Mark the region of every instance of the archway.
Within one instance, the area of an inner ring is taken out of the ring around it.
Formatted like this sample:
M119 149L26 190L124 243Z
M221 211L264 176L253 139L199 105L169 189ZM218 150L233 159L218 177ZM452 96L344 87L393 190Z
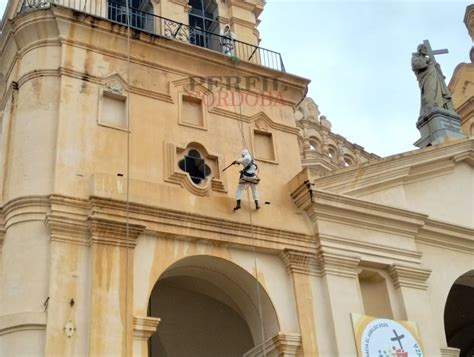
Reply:
M470 357L474 355L474 309L471 307L474 300L474 270L471 270L460 277L455 281L449 292L445 308L444 317L445 330L448 347L455 347L461 349L460 357Z
M199 357L242 356L245 352L262 343L262 326L266 339L278 333L279 326L275 310L263 287L257 283L253 276L235 264L224 259L202 255L182 259L171 266L162 274L152 290L149 301L148 315L161 318L161 322L155 334L150 338L148 348L150 357L184 357L188 356ZM262 311L262 320L260 316L260 304Z

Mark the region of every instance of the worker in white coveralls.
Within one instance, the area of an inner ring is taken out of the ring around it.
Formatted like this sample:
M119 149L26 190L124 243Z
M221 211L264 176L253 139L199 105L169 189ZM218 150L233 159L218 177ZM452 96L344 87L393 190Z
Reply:
M235 35L230 29L230 25L226 25L224 29L220 34L221 38L220 43L221 41L222 51L225 55L232 57L234 55Z
M243 168L240 172L239 184L236 191L236 200L237 204L233 211L239 210L241 207L241 194L249 185L251 189L254 202L255 200L256 209L260 208L258 200L257 184L261 180L257 177L256 172L258 168L247 149L242 149L241 154L242 158L234 161L233 164L242 164Z

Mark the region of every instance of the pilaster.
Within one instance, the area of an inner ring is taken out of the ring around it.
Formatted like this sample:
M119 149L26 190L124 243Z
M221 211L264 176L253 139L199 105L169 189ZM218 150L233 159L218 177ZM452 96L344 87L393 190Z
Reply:
M138 236L145 230L145 226L99 218L90 218L90 242L91 246L98 244L114 247L131 248L135 248Z
M45 355L52 356L87 355L89 324L89 301L91 294L90 289L89 242L90 235L87 218L87 201L56 196L50 196L51 212L47 214L44 223L49 231L49 272L48 301L45 305L48 320L46 331Z
M300 349L301 351L302 337L297 334L287 334L280 333L267 340L266 340L264 344L260 344L244 354L244 357L258 357L262 356L271 357L286 357L301 356ZM307 356L313 356L312 354Z
M322 274L348 278L353 279L357 279L357 268L360 262L360 258L353 256L349 256L328 252L324 252L321 254L322 268Z
M286 266L288 272L291 274L293 283L296 303L299 323L302 341L303 355L314 356L318 355L318 348L316 336L316 313L313 290L312 288L311 279L314 276L320 276L320 268L315 254L292 250L285 250L280 256Z
M132 354L133 348L133 317L132 313L133 303L133 265L134 249L138 236L145 230L144 226L121 221L97 218L92 217L90 221L90 251L91 287L91 310L89 354L95 356L102 355L127 356Z
M264 6L264 1L229 0L228 5L228 13L229 21L236 35L238 40L258 46L260 40L257 28L258 22L258 17L262 11Z
M148 348L147 344L148 340L156 331L161 319L147 316L146 317L138 316L134 316L133 319L133 356L137 356L148 357Z
M394 264L389 267L388 271L393 281L395 288L399 288L403 287L416 289L427 290L428 287L426 282L429 277L431 273L431 270L415 267L404 266L399 264Z
M0 224L0 243L1 247L0 270L0 355L8 356L44 354L46 318L43 304L48 295L49 249L49 237L43 223L45 215L49 208L48 199L43 196L26 196L9 201L2 208L2 216Z
M445 347L440 349L441 353L441 357L459 357L460 351L460 349L456 348L449 347Z
M357 270L360 261L360 257L345 255L338 252L331 252L323 251L321 254L321 265L324 284L327 291L327 300L331 302L326 305L330 313L328 319L329 322L327 327L331 329L332 337L334 338L337 351L332 352L338 355L356 355L357 353L354 343L347 343L347 341L353 341L353 331L350 313L364 313L363 304L359 289Z
M396 290L402 311L402 319L416 322L419 329L423 345L425 355L439 355L441 346L437 337L439 329L444 327L433 324L430 298L428 291L428 286L427 281L432 271L418 266L410 266L398 264L394 264L389 267L388 271L391 277Z
M321 276L321 270L319 262L317 258L316 254L313 254L294 250L286 249L280 256L284 263L288 272L292 274L296 274L297 273L305 275L317 276Z

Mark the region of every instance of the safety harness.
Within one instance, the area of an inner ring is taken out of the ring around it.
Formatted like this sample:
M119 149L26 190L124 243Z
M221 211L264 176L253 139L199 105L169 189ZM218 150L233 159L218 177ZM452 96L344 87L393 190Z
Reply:
M240 174L239 183L243 184L250 183L254 184L258 184L260 180L256 174L257 173L249 173L248 171L251 169L252 165L255 166L255 170L258 170L258 166L255 164L253 160L245 167L240 172Z

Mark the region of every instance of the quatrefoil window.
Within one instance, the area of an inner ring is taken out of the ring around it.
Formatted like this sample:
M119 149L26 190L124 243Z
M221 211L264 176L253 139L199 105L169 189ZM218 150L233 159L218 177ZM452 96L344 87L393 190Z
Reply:
M196 149L191 149L184 156L178 163L179 168L184 171L188 173L191 179L195 184L199 184L207 178L211 174L211 170L209 166L205 162L200 153Z

